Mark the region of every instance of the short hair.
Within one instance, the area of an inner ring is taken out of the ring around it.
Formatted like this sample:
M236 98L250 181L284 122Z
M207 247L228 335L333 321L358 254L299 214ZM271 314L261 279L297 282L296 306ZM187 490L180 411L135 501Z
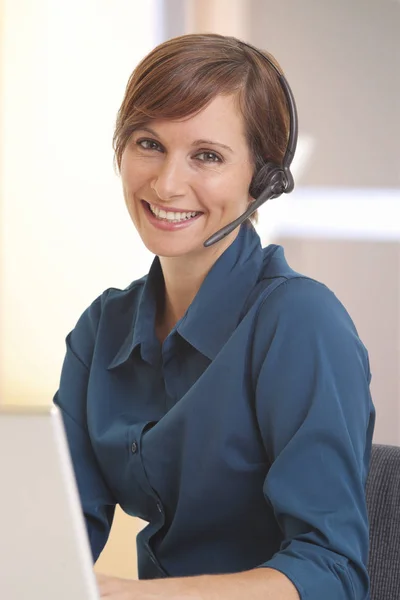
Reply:
M130 137L135 129L155 119L180 119L196 114L218 95L229 95L236 94L245 125L245 133L252 159L255 175L267 161L282 165L289 135L290 118L285 96L275 69L250 46L236 38L217 34L187 34L167 40L156 47L141 61L130 76L122 103L118 112L113 140L116 163L120 169L122 155ZM263 54L282 72L277 60L269 53L259 50ZM249 192L252 196L252 185Z

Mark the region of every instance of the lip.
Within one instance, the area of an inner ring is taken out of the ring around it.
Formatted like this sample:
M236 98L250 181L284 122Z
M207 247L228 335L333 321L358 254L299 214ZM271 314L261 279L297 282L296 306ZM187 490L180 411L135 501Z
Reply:
M145 203L158 208L165 211L166 212L178 212L183 213L187 212L188 213L193 212L197 212L203 214L202 211L200 211L192 209L184 209L176 207L170 206L171 205L165 206L143 200L141 201Z
M184 221L178 223L174 223L170 221L158 219L152 212L150 209L149 203L143 200L142 200L141 204L142 204L143 209L146 216L151 225L160 230L167 231L175 231L187 228L194 224L198 219L202 217L204 213L200 213L194 217ZM192 211L173 210L171 206L170 212L196 212Z

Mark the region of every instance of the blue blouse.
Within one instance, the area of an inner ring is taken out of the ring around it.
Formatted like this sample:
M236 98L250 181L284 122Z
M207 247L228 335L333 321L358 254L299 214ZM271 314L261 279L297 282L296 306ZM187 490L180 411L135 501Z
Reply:
M268 566L285 574L296 586L303 600L368 600L368 524L364 489L369 463L375 414L369 391L370 373L367 353L346 310L327 286L294 272L285 261L283 249L273 244L262 250L259 237L252 226L244 225L233 243L213 266L188 310L161 345L155 334L156 301L163 293L163 278L159 260L155 258L148 276L134 282L126 290L108 289L85 311L67 338L67 350L55 403L61 407L94 559L98 557L106 542L117 502L126 513L149 522L137 539L139 577L143 578L236 572Z

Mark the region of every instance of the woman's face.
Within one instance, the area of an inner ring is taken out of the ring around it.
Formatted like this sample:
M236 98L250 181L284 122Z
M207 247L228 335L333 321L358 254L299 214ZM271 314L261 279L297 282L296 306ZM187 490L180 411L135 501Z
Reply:
M121 161L121 173L124 197L132 220L146 247L155 254L164 257L192 256L209 251L214 247L204 248L203 244L206 239L222 227L235 219L245 211L250 200L249 189L253 171L251 156L245 137L244 121L233 96L218 96L200 112L194 116L181 120L156 120L134 131L123 153ZM237 234L237 230L216 245L220 254L233 240Z

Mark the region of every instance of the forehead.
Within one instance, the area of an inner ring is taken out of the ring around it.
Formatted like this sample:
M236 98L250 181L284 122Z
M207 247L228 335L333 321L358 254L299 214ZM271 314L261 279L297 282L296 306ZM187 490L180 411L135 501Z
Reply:
M182 139L196 138L218 139L219 142L232 146L238 146L246 143L245 132L245 124L244 119L239 107L236 96L231 95L219 95L212 100L201 110L193 115L177 120L163 119L153 121L153 125L160 134L182 136Z

